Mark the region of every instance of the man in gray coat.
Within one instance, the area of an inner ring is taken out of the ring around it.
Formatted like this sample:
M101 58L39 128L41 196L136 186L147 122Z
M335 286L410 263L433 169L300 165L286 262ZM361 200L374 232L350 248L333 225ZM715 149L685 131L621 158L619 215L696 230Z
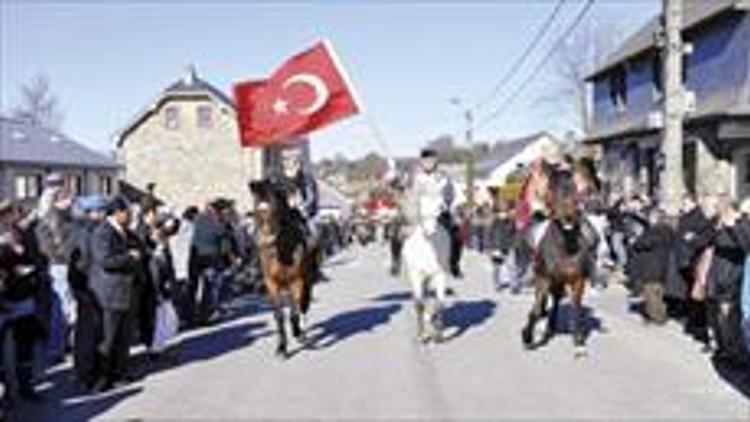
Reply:
M91 285L102 309L102 339L98 346L101 365L100 377L95 386L95 390L100 391L110 389L115 382L122 381L126 375L129 346L131 335L130 310L135 271L138 263L142 259L140 251L129 240L130 235L127 229L131 219L131 215L128 202L123 197L116 197L111 202L106 220L95 229L92 242Z

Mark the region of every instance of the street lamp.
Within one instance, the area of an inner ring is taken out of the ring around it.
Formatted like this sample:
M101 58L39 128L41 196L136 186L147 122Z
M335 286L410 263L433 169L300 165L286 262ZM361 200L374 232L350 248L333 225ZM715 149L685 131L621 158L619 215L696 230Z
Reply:
M474 172L474 160L475 162L473 147L473 114L471 108L467 106L463 113L466 124L466 128L465 137L468 150L466 162L466 200L469 210L473 210L474 206L474 181L475 177ZM450 99L450 104L455 106L461 108L462 104L462 100L458 97L454 97Z

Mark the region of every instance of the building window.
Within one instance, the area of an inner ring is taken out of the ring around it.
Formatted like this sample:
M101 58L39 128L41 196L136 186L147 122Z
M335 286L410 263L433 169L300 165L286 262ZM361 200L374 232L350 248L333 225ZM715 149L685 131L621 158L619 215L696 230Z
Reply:
M627 74L624 66L620 66L613 70L610 76L610 97L613 104L619 110L624 110L627 103Z
M110 196L112 193L112 178L109 176L101 176L99 185L100 187L100 194L106 196Z
M80 175L72 174L67 177L67 185L71 192L76 195L80 195L84 194L84 178Z
M658 100L663 94L663 73L661 56L659 54L655 54L653 57L651 62L652 66L652 78L654 97Z
M212 112L212 106L202 105L197 108L197 120L199 128L208 129L212 128L213 124L212 117L213 119Z
M21 174L15 176L15 195L16 199L26 199L39 197L41 193L41 175L37 174Z
M175 130L179 129L179 109L175 106L170 106L165 109L165 128L169 130Z

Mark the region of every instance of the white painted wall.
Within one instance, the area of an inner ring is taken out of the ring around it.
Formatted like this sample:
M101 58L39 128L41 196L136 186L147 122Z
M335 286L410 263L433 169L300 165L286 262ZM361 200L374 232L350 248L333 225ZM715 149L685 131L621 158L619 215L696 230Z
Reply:
M534 142L530 144L519 153L492 171L489 176L482 182L486 186L496 186L504 184L507 177L510 174L520 165L528 165L539 157L543 155L546 150L557 145L557 142L549 136L544 135Z

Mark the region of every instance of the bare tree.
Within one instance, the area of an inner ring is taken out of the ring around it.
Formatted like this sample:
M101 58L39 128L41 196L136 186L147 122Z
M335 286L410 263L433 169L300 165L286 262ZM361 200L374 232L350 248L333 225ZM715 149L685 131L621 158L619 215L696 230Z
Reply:
M49 80L47 76L43 74L39 74L30 81L21 87L21 104L13 110L13 116L27 121L33 125L42 126L55 129L59 128L62 122L63 115L56 95L52 93Z
M553 84L556 88L551 90L551 94L547 95L540 99L547 103L552 104L562 109L572 117L574 122L574 127L568 128L580 133L587 133L589 129L589 118L591 105L589 87L584 79L594 71L597 65L602 63L614 50L623 38L617 26L610 21L605 24L589 20L573 34L556 54L552 72Z

